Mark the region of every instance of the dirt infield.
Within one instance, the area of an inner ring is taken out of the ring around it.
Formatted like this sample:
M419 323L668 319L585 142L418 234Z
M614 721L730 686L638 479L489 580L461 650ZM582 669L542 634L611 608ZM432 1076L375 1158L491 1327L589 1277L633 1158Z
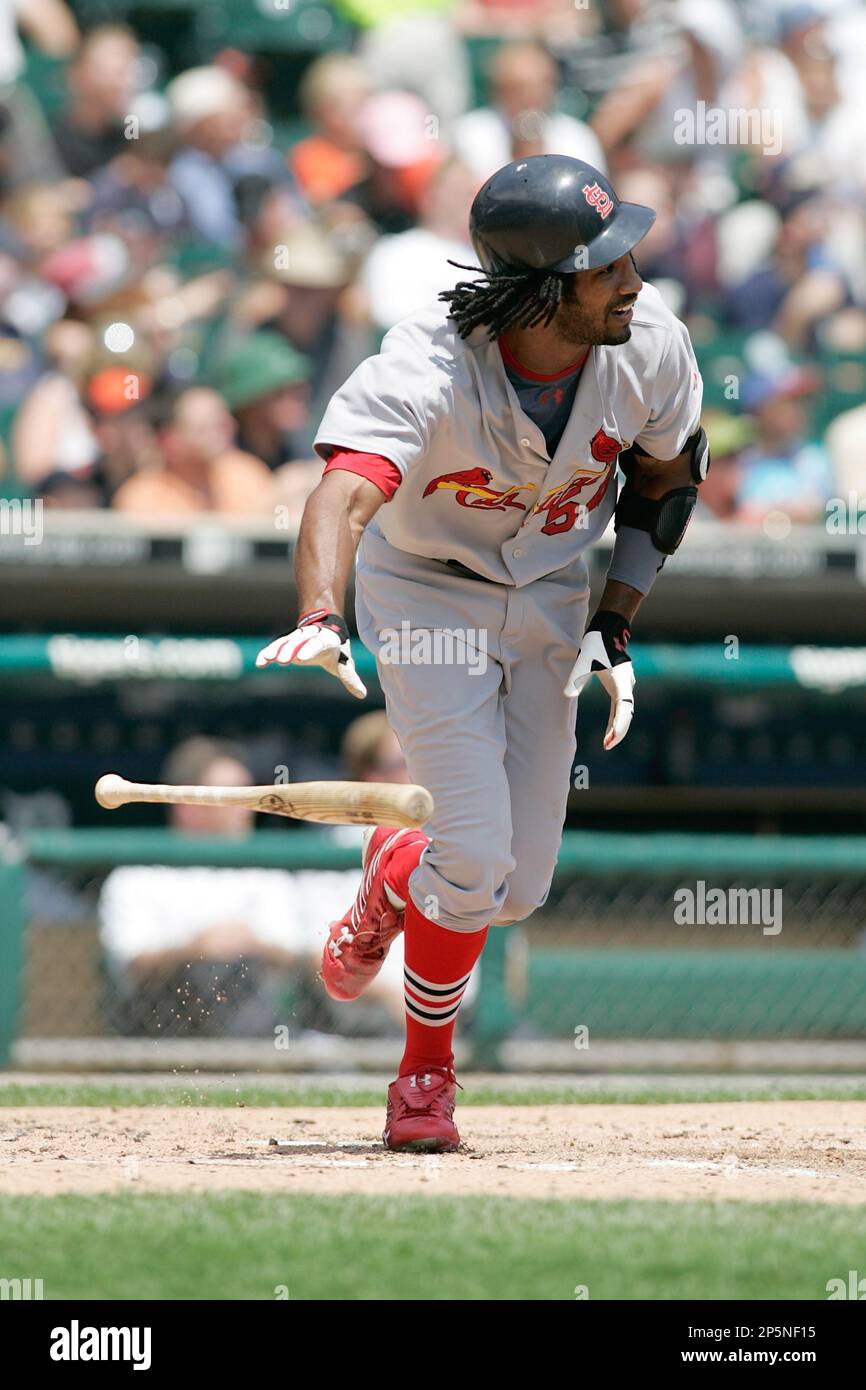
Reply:
M541 1197L748 1200L796 1199L840 1203L866 1203L866 1103L851 1101L773 1101L652 1105L463 1106L458 1113L465 1146L454 1156L388 1155L381 1146L382 1111L366 1108L199 1109L187 1107L3 1109L0 1113L0 1194L136 1190L175 1191L337 1192L508 1195Z

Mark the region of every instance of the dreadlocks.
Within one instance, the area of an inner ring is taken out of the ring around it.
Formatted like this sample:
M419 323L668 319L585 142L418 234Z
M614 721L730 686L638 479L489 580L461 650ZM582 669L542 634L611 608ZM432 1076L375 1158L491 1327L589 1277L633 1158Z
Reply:
M454 320L461 338L465 338L479 325L487 326L489 339L494 340L512 326L528 328L551 323L563 298L566 275L553 271L522 268L518 270L490 270L483 272L478 280L459 282L454 289L440 293L439 298L450 304L450 317ZM456 268L477 271L478 267L466 266L449 260Z

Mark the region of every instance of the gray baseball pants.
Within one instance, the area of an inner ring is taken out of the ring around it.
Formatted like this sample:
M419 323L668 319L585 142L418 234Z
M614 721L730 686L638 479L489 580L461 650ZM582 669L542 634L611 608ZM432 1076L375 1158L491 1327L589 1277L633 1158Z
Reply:
M518 589L459 574L443 563L400 552L370 530L362 538L356 581L356 612L360 638L375 657L389 720L402 746L411 779L429 788L436 807L427 831L432 841L409 884L413 901L421 912L450 930L471 931L525 919L547 899L560 842L575 750L575 704L562 694L586 624L589 595L587 572L583 561Z

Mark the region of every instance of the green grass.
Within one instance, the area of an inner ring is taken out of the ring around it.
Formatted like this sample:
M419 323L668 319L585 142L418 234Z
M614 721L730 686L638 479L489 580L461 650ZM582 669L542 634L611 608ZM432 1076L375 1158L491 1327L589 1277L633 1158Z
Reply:
M184 1195L126 1193L117 1195L1 1198L0 1203L0 1265L5 1277L43 1278L45 1298L273 1299L282 1285L291 1299L574 1300L576 1286L586 1286L590 1299L825 1299L827 1281L864 1267L866 1209L787 1203L770 1204L552 1201L429 1197L321 1197L239 1193Z
M244 1084L130 1085L89 1081L85 1083L0 1084L0 1107L55 1106L94 1106L133 1107L137 1106L250 1107L381 1107L385 1096L382 1085L362 1084L357 1088L310 1084L288 1085ZM786 1100L866 1100L866 1083L833 1082L796 1085L769 1078L764 1086L739 1087L734 1079L729 1085L710 1084L691 1088L661 1085L648 1088L623 1084L584 1088L579 1080L559 1086L534 1087L517 1081L502 1086L474 1085L468 1076L462 1098L462 1105L644 1104Z

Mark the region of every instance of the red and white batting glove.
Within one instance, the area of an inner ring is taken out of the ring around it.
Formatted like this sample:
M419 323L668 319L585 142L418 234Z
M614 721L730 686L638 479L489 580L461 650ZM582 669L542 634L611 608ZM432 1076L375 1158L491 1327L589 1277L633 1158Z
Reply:
M627 621L622 615L608 610L599 610L587 628L564 692L570 698L577 698L595 672L611 698L610 715L603 743L604 749L609 750L618 745L628 732L634 712L633 692L635 683L633 664L628 654L627 645L630 634Z
M255 664L259 668L272 665L287 666L292 664L319 665L332 674L337 676L351 694L360 700L366 696L367 690L357 673L352 656L347 625L343 616L323 610L312 611L301 616L297 626L292 632L276 639L260 651Z

